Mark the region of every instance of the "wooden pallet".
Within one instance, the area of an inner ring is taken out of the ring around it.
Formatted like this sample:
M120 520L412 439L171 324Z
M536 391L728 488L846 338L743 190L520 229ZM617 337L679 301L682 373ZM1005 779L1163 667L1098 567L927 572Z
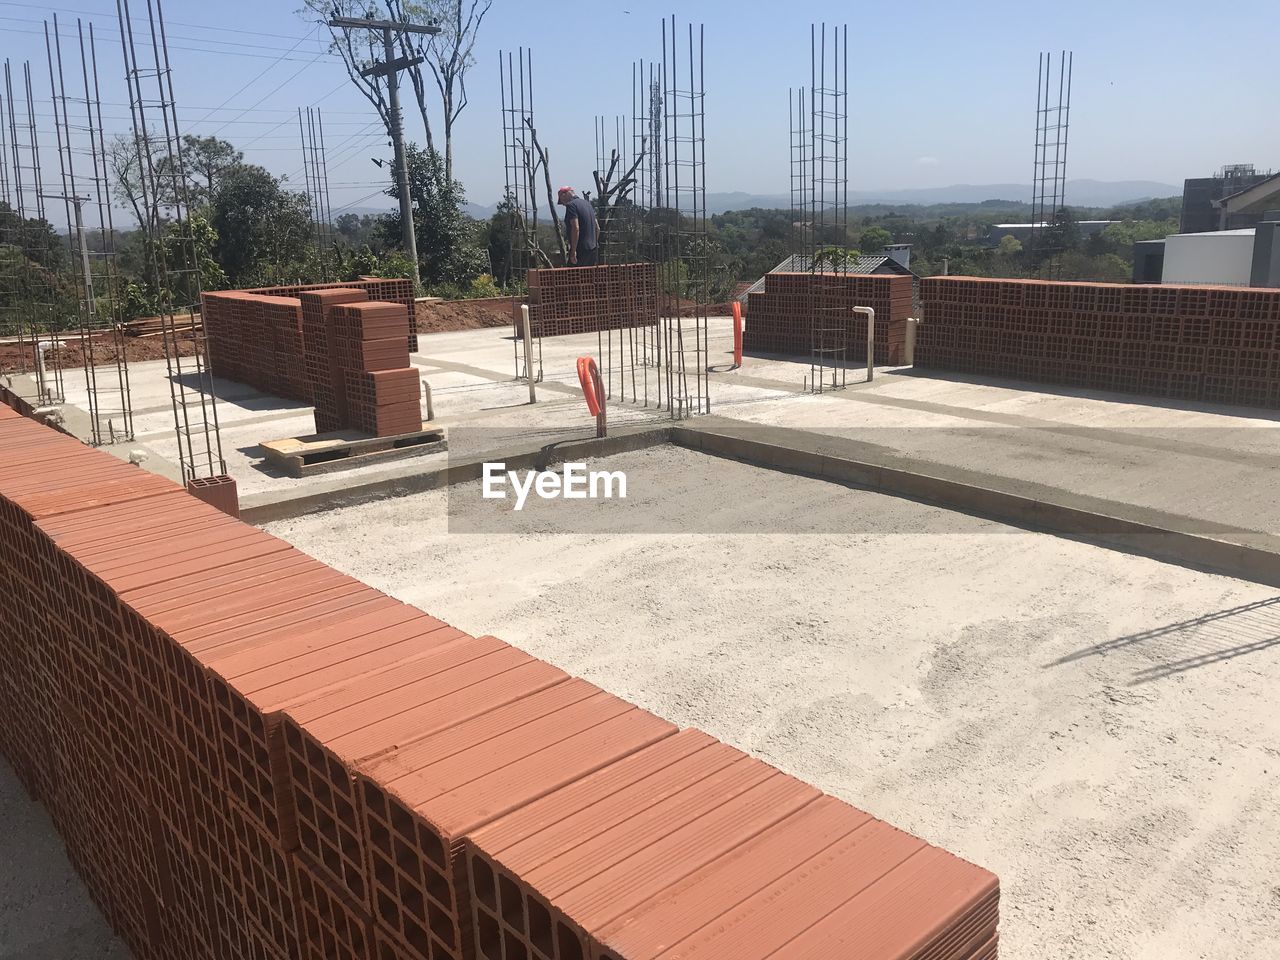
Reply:
M261 442L266 461L289 476L297 478L444 451L447 447L444 431L440 426L424 422L421 430L392 436L372 437L358 431L346 430L326 434Z
M130 337L145 338L162 336L165 331L165 322L163 317L148 317L125 322L123 328L125 335ZM194 323L191 317L179 315L174 317L173 328L176 335L181 338L187 338L192 334Z

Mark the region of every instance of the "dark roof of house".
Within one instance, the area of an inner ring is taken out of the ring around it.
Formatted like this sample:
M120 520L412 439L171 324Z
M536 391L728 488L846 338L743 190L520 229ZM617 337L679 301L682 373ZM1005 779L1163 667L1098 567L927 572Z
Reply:
M851 262L847 274L866 275L880 273L892 273L902 275L914 275L908 268L904 267L897 261L885 254L861 255L855 260ZM785 259L769 272L773 273L794 272L810 272L809 259L804 255L794 255ZM765 277L761 278L745 290L740 292L735 299L744 300L749 293L765 291Z

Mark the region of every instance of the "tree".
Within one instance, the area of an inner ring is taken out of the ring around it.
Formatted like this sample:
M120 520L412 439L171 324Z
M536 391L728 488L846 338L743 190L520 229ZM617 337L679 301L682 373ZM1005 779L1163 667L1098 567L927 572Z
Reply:
M599 230L596 242L602 246L606 237L611 235L614 222L621 212L634 215L635 209L632 199L632 192L636 183L636 172L646 155L643 148L628 170L620 171L621 158L617 149L612 149L609 166L604 172L592 171L597 193L595 203ZM634 225L634 216L622 216L622 223L624 227L629 220Z
M21 329L32 331L63 328L69 325L70 318L78 316L77 288L71 268L69 247L47 220L22 217L5 202L0 200L0 272L0 336L16 333Z
M396 34L397 55L408 62L402 72L410 81L423 127L425 148L430 151L436 149L431 116L431 87L417 58L421 57L430 71L442 111L444 139L444 169L448 179L453 179L453 130L468 102L466 75L475 62L474 49L480 27L492 4L492 0L419 0L381 0L387 20L440 26L440 34L432 36L404 33ZM363 70L386 57L381 32L358 28L328 27L331 17L376 18L378 14L370 0L304 0L305 7L299 12L327 26L331 39L331 50L341 57L350 79L376 110L389 136L392 125L385 77L362 75Z
M489 220L487 231L487 244L489 259L493 274L500 286L505 288L514 280L518 281L524 279L513 276L512 254L514 250L520 249L524 243L518 210L510 197L505 197L498 205L496 210Z
M406 150L410 193L415 209L415 235L423 282L429 284L467 284L487 268L487 258L476 242L472 226L461 210L465 197L461 184L445 176L443 159L438 152L408 144ZM390 243L400 235L400 215L396 210L381 221L384 235ZM387 191L388 196L398 196L394 182Z
M183 159L190 186L190 202L192 206L207 204L214 195L217 183L224 172L242 162L243 154L230 143L212 136L201 137L188 134L183 136Z
M112 180L113 191L118 201L127 205L140 227L158 226L166 213L174 208L175 202L168 155L157 135L153 133L141 136L115 135L107 146L107 162Z
M1000 239L998 246L998 252L1003 255L1008 256L1013 256L1021 253L1023 249L1023 245L1020 240L1009 234L1007 234Z
M257 165L238 164L225 170L210 205L210 222L217 235L217 260L232 282L238 284L259 280L270 282L282 276L298 276L305 272L312 257L312 228L306 194L286 190L282 180Z
M443 117L444 145L444 175L447 180L453 180L453 127L467 105L466 74L475 61L474 49L480 27L492 4L492 0L423 0L419 4L411 1L404 4L404 11L414 22L433 22L440 26L441 32L424 43L418 38L418 52L427 58L441 101Z
M334 227L338 235L351 247L356 249L370 244L380 230L381 214L368 214L358 215L354 213L344 213L334 220ZM377 254L381 250L375 245L373 252Z
M886 246L893 243L893 236L888 230L878 226L867 227L861 234L858 243L859 249L865 251L880 251Z

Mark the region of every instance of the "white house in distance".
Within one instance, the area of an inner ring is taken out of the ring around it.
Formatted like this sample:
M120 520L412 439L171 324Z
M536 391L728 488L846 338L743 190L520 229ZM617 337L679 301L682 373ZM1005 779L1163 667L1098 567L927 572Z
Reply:
M1164 256L1161 282L1172 284L1250 285L1257 227L1212 232L1171 235L1164 240Z
M1223 223L1233 216L1256 217L1256 226L1176 234L1161 240L1138 242L1134 247L1134 283L1199 284L1264 287L1280 287L1280 173L1236 193L1212 202L1221 211Z

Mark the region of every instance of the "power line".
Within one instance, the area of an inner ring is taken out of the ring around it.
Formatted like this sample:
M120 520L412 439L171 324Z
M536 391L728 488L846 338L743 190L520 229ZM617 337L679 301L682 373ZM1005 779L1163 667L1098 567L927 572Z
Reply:
M310 66L314 64L319 58L319 56L304 65L253 104L254 108L277 93L285 86L295 79ZM237 117L225 122L210 135L216 135L244 114L237 114ZM282 121L277 127L270 128L273 130L283 126L286 121ZM259 139L272 131L269 130L258 138Z
M352 159L360 152L376 143L385 143L385 133L373 139L359 142L347 147L356 137L365 136L358 132L348 136L337 143L330 153L332 158L329 162L330 168L338 168ZM381 126L381 121L373 121L369 126ZM299 173L301 169L293 171L289 176L294 176ZM373 137L374 131L368 131L368 136Z
M247 147L257 142L278 129L292 122L292 118L286 118L257 137L248 141L240 146L242 148ZM311 106L314 106L322 102L342 89L346 87L348 81L345 79L336 86L318 99L312 102ZM257 106L267 97L263 97L253 106ZM276 90L281 89L278 86Z
M0 6L42 11L52 11L118 20L117 13L103 11L90 11L51 6L42 4L15 2L15 0L0 0ZM187 22L166 20L166 25L173 25L214 32L234 33L271 39L278 41L284 41L291 38L276 34ZM323 43L323 38L316 38L317 42Z
M186 46L175 44L170 44L168 49L190 52L217 54L223 56L247 57L261 59L272 59L274 63L285 59L294 62L302 62L301 58L293 57L274 57L270 54L263 54L234 50L221 50L203 47ZM44 37L44 31L11 27L6 29L6 33L18 33L34 35ZM78 40L74 34L58 32L58 36L69 41ZM316 55L316 59L323 57L330 57L335 56L327 51ZM13 20L17 18L0 18ZM23 20L22 22L35 22Z
M246 83L234 93L223 101L217 109L220 110L225 107L233 100L260 79L276 65L277 60L267 66L253 78ZM285 51L281 56L282 57L290 52L298 46L302 41L298 40L290 49ZM206 116L195 122L199 123L210 118L208 114ZM247 110L237 114L237 118L243 115ZM254 104L255 107L260 104Z
M225 110L237 112L252 112L261 113L265 112L288 113L293 114L296 108L257 108L253 109L230 107L178 106L179 111L185 110L210 112L220 110ZM368 116L369 110L360 110L346 111L332 110L326 111L326 115ZM129 107L128 102L113 102L102 100L102 106L119 107ZM32 98L36 104L52 104L53 100L37 98ZM68 99L78 103L83 101L69 97ZM269 123L273 121L262 121Z
M278 122L273 120L233 120L224 122L228 125L232 124L239 125L247 124L280 126ZM368 121L340 121L330 125L339 126L363 128L369 126ZM184 118L180 118L183 131L188 132L195 126L203 122ZM130 116L103 114L101 119L116 121L131 121ZM58 119L58 114L37 112L33 115L39 119ZM83 124L72 123L70 128L82 131L86 129ZM73 102L72 98L68 97L68 103ZM214 119L213 123L219 122Z
M366 201L378 196L384 196L385 192L381 189L351 202L333 209L331 214L353 207Z

